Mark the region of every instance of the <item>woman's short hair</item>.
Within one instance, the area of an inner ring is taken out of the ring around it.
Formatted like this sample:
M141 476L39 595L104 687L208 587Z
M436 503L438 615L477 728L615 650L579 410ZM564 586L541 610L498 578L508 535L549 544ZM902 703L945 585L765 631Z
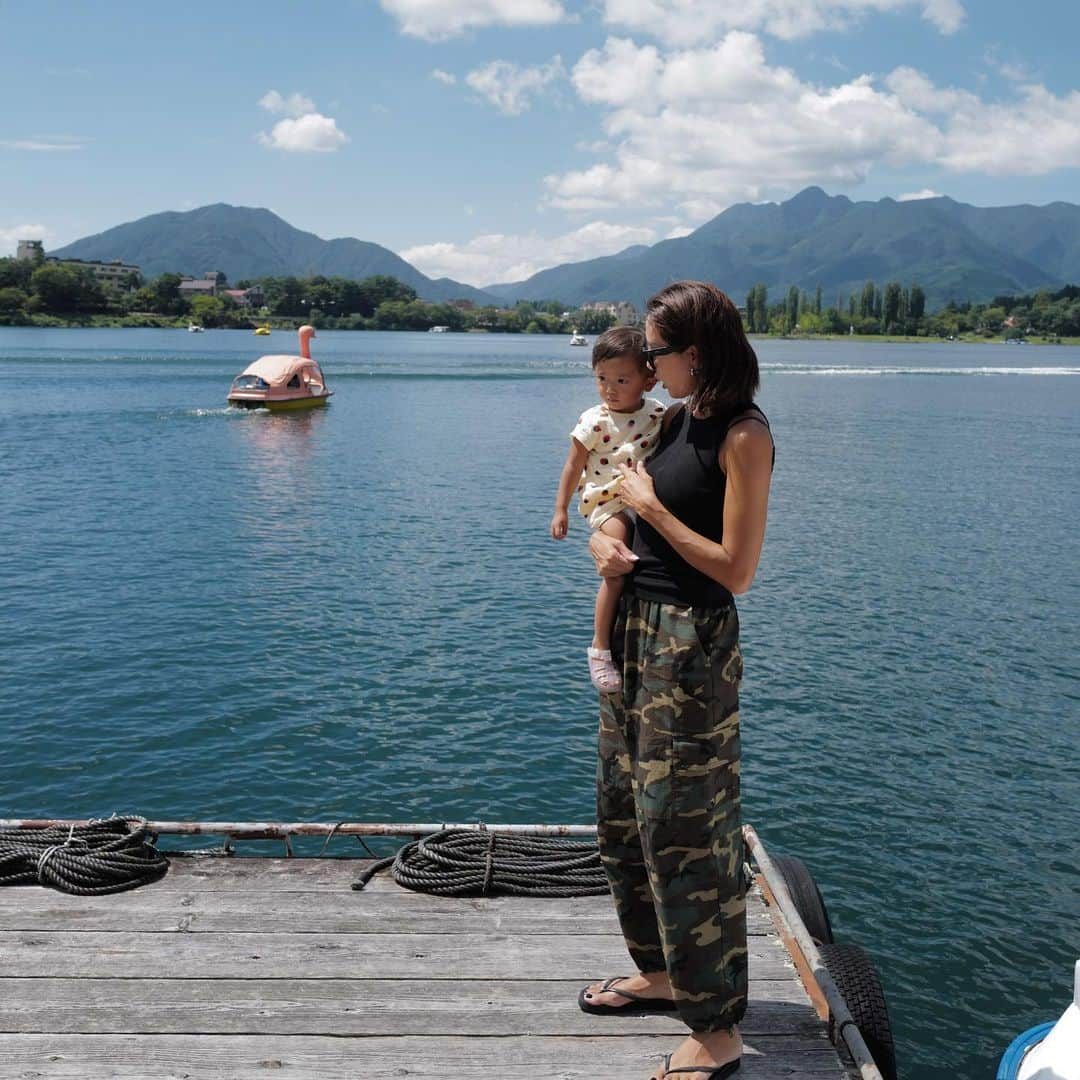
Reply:
M648 364L644 355L645 339L643 330L634 327L620 326L609 329L601 334L594 343L591 362L594 369L601 361L624 356L636 359L643 370L648 370Z
M671 283L646 302L645 318L651 321L666 344L681 352L693 345L697 347L697 385L690 402L691 408L706 414L749 406L759 386L759 369L756 355L746 336L740 313L729 297L711 283L690 280Z

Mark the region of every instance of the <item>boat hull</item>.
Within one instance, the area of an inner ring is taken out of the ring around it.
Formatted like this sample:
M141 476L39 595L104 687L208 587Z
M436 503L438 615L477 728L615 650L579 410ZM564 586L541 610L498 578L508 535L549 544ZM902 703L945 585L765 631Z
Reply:
M227 400L229 405L244 409L265 409L272 412L280 412L325 407L331 394L318 396L311 396L289 399L262 399L250 397L229 396Z

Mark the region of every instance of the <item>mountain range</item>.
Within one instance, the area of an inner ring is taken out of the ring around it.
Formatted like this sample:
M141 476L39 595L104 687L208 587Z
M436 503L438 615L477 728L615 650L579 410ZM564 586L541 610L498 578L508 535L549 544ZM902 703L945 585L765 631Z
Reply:
M812 293L820 284L826 304L842 301L871 278L880 286L890 280L921 284L931 310L950 301L977 301L1080 281L1080 206L1059 202L1044 206L980 208L942 197L905 201L855 202L811 186L784 203L736 204L685 237L627 249L615 255L549 268L522 282L487 286L485 290L505 300L555 297L572 304L601 299L628 299L637 305L668 281L691 277L714 281L740 303L754 283L764 282L775 300L793 284Z
M414 287L421 298L437 301L464 298L480 304L552 299L574 306L587 302L629 300L637 306L665 283L685 277L716 281L740 303L754 283L764 282L776 299L793 284L811 292L821 285L826 304L841 301L871 278L881 285L890 280L921 284L931 310L949 301L977 301L1080 281L1080 206L1068 203L982 208L957 202L945 196L907 201L856 202L811 186L783 203L735 204L686 236L628 248L617 254L548 268L521 282L496 284L480 289L444 278L430 279L384 246L349 238L326 240L295 228L268 210L217 204L190 211L155 214L78 241L49 254L60 257L103 260L119 259L139 266L148 278L169 270L198 275L209 270L223 270L231 281L273 275L366 277L387 273Z
M348 238L326 240L298 229L267 209L215 204L184 212L162 212L83 238L48 254L53 257L108 261L118 259L138 267L147 279L169 271L200 277L204 272L221 270L230 282L267 276L337 276L359 280L377 275L390 275L414 288L420 298L436 301L465 298L482 305L498 301L474 287L445 278L431 279L389 249L374 243Z

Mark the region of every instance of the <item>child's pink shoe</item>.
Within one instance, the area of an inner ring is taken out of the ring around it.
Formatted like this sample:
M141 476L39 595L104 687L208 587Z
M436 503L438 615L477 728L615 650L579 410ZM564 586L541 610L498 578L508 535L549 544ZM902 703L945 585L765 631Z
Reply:
M591 681L595 688L602 693L613 693L622 689L622 680L620 672L613 662L611 651L588 647L587 652Z

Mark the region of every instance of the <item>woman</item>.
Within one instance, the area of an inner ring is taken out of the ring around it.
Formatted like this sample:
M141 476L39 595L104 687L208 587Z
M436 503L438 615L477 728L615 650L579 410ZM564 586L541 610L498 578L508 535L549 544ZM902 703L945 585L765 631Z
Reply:
M758 386L758 366L737 310L726 296L710 283L675 282L650 299L646 309L647 353L669 395L682 401L668 409L658 450L647 464L624 469L620 495L638 518L632 548L597 531L589 545L601 576L629 574L612 647L623 674L623 692L601 696L598 777L598 837L626 943L639 974L599 982L582 990L578 1003L589 1013L676 1011L692 1031L651 1080L677 1074L680 1080L720 1080L738 1070L742 1047L737 1027L747 1005L747 968L743 855L739 803L739 736L738 689L742 667L733 594L747 591L756 571L764 539L774 449L766 417L751 403Z

